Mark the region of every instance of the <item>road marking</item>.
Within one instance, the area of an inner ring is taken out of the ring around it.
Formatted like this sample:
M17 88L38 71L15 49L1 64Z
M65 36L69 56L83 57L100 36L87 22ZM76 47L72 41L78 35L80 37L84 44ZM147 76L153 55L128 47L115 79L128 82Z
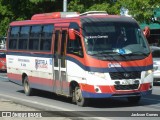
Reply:
M36 102L38 101L33 101L20 98L19 98L12 96L8 95L0 94L0 96L12 99L26 102L33 104L33 103L37 105L41 105L42 106L51 108L60 110L65 111L72 111L70 109L60 108L62 107L52 106L47 104ZM81 115L85 116L89 116L89 118L93 119L92 118L94 119L92 120L96 119L97 120L113 120L106 117L90 117L92 115L84 114L86 113L81 113ZM8 77L0 76L1 79L6 79L4 80L8 79ZM82 117L83 118L87 118L88 120L88 117Z
M72 111L69 109L67 109L55 106L47 105L49 104L40 103L36 101L28 100L20 98L19 98L12 96L1 94L0 95L1 96L13 99L26 102L31 103L38 104L36 105L41 105L47 107L56 109L66 111Z
M36 101L28 100L20 98L19 98L12 96L1 94L0 95L1 96L7 98L8 98L21 101L26 102L33 104L40 105L46 107L60 110L65 111L73 111L69 109L68 109L55 106L47 105L49 104L40 103ZM82 117L83 118L87 118L88 117L93 118L93 120L95 119L98 120L113 120L106 117L89 117L92 115L84 114L86 113L82 113L78 111L77 110L77 114L79 112L80 115L85 116L87 117ZM80 117L78 117L80 118L82 118Z

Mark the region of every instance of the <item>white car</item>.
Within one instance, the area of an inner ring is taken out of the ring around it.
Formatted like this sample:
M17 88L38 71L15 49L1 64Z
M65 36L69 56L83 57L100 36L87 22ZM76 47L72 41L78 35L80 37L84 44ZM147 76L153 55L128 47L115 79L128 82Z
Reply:
M150 46L152 52L153 62L153 69L154 67L153 71L154 70L153 74L154 78L154 82L160 82L160 47L154 46Z

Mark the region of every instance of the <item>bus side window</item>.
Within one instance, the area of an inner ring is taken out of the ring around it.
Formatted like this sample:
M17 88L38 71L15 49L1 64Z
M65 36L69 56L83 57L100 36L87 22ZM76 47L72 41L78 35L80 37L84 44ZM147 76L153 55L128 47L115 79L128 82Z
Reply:
M59 57L58 52L58 48L60 36L60 32L61 31L57 30L56 29L55 34L54 47L54 66L57 67L58 67L58 55Z
M9 48L12 49L16 49L17 41L16 39L10 39L9 44Z
M17 42L19 38L19 33L20 27L12 27L11 30L9 38L9 49L17 49Z
M45 25L44 24L43 29L41 36L42 34L40 44L40 50L45 51L50 51L51 49L52 35L54 26L52 25Z
M21 28L19 40L19 42L18 49L27 50L28 40L29 38L30 26L25 26L21 27Z
M74 40L69 40L67 44L67 53L73 54L78 56L83 57L83 52L81 40L79 36L77 35L76 34L76 39Z
M29 42L29 49L32 50L39 50L39 41L41 37L41 33L42 27L41 25L34 25L36 26L32 26L31 31Z

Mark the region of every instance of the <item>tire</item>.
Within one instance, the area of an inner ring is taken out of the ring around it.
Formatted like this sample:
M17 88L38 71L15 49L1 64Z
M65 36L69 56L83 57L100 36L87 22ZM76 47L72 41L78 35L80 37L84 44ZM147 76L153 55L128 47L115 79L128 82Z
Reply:
M139 102L141 98L141 96L135 96L133 97L128 97L128 101L131 103L135 104L139 103Z
M78 106L82 106L82 107L87 105L88 103L88 99L84 98L82 95L82 93L80 87L76 87L75 90L73 97L74 97L74 100Z
M24 78L24 80L23 85L25 94L27 95L25 96L31 96L33 92L33 90L34 89L30 88L29 80L27 76Z

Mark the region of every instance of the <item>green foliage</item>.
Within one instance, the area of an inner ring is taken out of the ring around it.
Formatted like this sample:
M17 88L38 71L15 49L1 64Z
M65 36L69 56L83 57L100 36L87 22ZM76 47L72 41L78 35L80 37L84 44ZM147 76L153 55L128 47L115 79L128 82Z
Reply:
M5 17L0 23L0 27L1 25L0 30L0 36L6 36L7 31L8 29L8 25L10 21L8 17Z
M36 3L45 2L55 1L57 0L29 0L30 2L34 3L38 4Z
M105 3L101 3L103 4L95 4L87 9L87 11L107 11L108 7L109 9L109 4Z
M54 2L54 0L44 0L47 2L39 2L33 3L35 2L31 2L28 0L0 0L0 32L0 36L5 36L6 34L6 32L10 22L18 20L23 20L30 19L32 15L39 13L51 12L56 11L60 11L62 8L62 2L55 1L55 5ZM57 6L58 4L58 8Z
M86 11L85 10L84 5L79 1L81 0L73 0L68 4L68 8L69 10L67 11L76 11L81 13Z
M128 9L129 10L129 14L133 16L131 17L133 17L140 22L146 21L147 22L151 22L151 17L153 14L153 9L156 3L158 6L157 2L153 2L154 0L153 1L147 0L126 0L128 1L124 0L121 0L116 3L118 3L122 6Z

